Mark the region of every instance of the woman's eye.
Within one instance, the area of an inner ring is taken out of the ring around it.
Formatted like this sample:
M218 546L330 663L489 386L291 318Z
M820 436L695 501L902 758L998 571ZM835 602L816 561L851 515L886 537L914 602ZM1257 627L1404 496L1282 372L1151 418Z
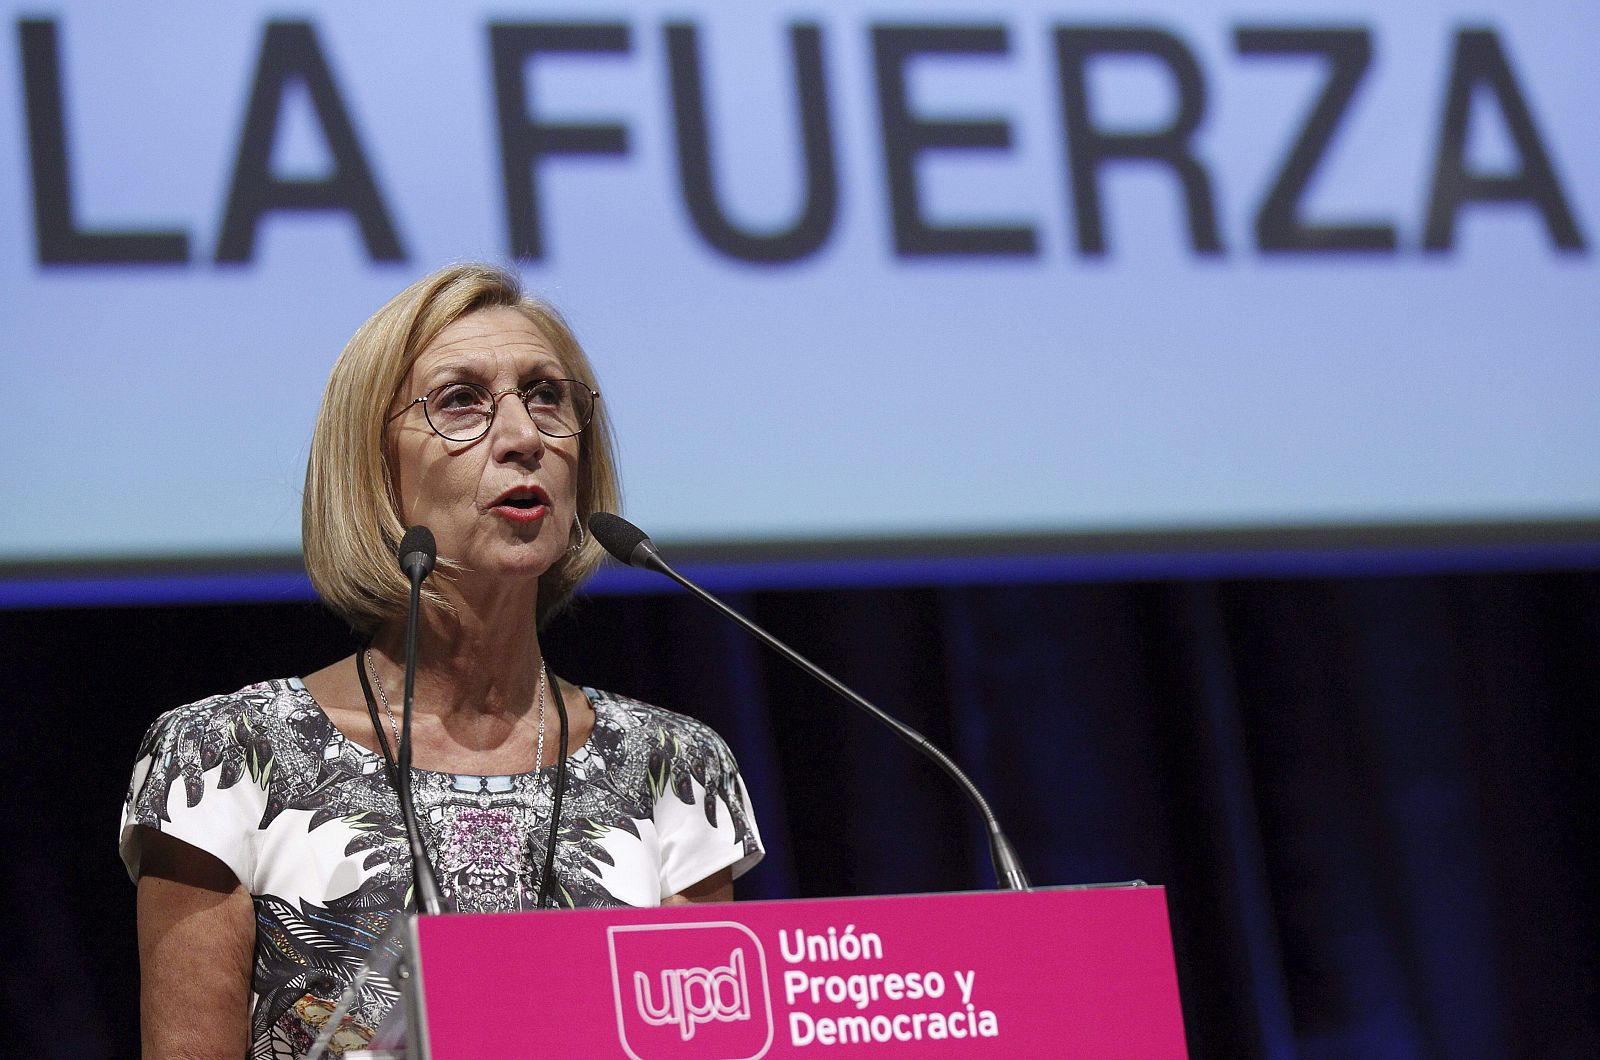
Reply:
M468 411L480 408L485 404L484 396L476 387L466 384L449 384L435 392L433 403L435 407L443 411Z
M565 387L560 382L547 380L535 383L528 387L524 392L526 402L530 405L549 407L557 407L563 404L565 393Z

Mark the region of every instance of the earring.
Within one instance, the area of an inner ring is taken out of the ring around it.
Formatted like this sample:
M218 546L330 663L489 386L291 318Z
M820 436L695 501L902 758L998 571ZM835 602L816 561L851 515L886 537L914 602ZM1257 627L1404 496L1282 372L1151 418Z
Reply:
M574 521L574 527L577 532L577 539L575 543L569 545L568 553L576 553L581 551L586 543L586 535L581 518L575 516Z

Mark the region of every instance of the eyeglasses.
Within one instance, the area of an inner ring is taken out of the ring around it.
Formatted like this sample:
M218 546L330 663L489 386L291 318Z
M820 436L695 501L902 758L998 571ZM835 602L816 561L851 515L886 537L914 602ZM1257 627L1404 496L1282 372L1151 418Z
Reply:
M581 433L590 423L599 394L580 381L568 379L540 379L520 387L494 392L479 384L464 382L448 382L413 400L388 419L394 420L420 403L429 425L437 434L451 441L472 441L484 436L492 425L501 396L513 393L518 394L532 422L541 434L554 438L572 437Z

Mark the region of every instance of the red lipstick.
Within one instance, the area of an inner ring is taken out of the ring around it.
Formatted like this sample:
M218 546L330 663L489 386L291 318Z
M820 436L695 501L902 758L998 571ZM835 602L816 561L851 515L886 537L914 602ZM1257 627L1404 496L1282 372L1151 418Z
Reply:
M549 515L551 510L549 497L542 488L532 485L512 487L499 495L489 506L489 510L496 515L514 522L533 523Z

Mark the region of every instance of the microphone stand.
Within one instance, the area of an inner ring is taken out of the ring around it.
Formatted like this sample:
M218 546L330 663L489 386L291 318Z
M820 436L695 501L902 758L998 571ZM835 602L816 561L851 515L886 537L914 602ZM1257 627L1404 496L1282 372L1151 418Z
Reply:
M1030 883L1015 852L988 803L971 779L941 750L918 731L886 713L710 593L675 571L662 557L648 537L631 524L609 513L595 513L590 519L590 531L613 556L628 565L653 570L668 577L729 618L846 701L865 711L939 766L967 795L984 819L998 889L1029 891Z
M407 549L408 540L401 543L401 565L410 578L405 644L405 666L401 733L396 755L400 806L412 858L416 906L419 912L435 916L443 911L435 870L424 846L416 816L411 772L412 752L412 727L421 583L433 567L434 553L432 533L427 533L426 546L412 550Z
M424 846L416 817L411 772L412 751L411 740L421 585L436 563L436 542L430 530L419 524L406 530L398 550L400 566L410 582L405 643L405 665L401 732L394 763L398 801L412 859L414 903L419 912L429 915L442 914L443 906L433 865ZM357 1005L362 987L374 974L382 979L405 980L411 975L404 952L408 929L401 926L404 918L393 918L387 931L374 945L306 1054L307 1060L320 1060L331 1053L333 1039L348 1013ZM404 1026L415 1028L421 1023L416 985L408 989L399 982ZM358 658L357 671L383 747L387 748L378 722L366 673ZM379 1039L392 1024L386 1019L378 1030Z

